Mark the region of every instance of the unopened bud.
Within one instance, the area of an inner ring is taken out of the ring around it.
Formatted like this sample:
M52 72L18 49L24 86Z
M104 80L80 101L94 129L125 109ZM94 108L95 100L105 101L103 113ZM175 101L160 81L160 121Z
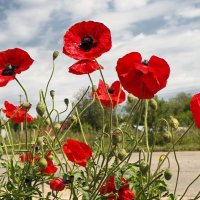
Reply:
M172 138L172 135L170 131L165 131L163 135L163 138L166 143L167 143L171 142Z
M127 155L127 153L125 149L120 149L117 157L118 157L119 160L123 160Z
M49 161L50 160L53 160L54 158L54 156L52 154L48 156Z
M43 145L43 137L41 136L42 137L38 137L37 142L37 143L39 146Z
M48 164L46 159L45 158L41 158L38 163L38 165L40 168L42 170L46 168Z
M140 167L139 165L140 169L140 172L141 170L142 174L146 174L148 171L149 170L149 166L147 162L143 160L140 162Z
M132 103L137 99L134 97L135 96L129 93L127 98L129 103Z
M57 131L58 130L61 128L61 124L57 122L58 123L54 123L54 127Z
M155 111L157 110L158 106L157 101L154 99L150 99L149 101L149 105L152 110Z
M97 86L95 85L93 85L92 90L92 92L96 92L97 88Z
M65 97L64 102L68 108L69 101L69 100L70 99L66 98Z
M116 145L122 142L122 138L123 139L121 130L117 129L113 131L112 136L112 141L113 145Z
M36 109L36 110L39 116L41 116L41 117L45 114L46 108L45 104L41 101L37 104Z
M75 123L76 125L77 121L77 117L74 115L72 115L70 119L71 123Z
M51 90L50 93L50 95L52 98L53 99L55 95L55 91L53 90Z
M177 119L172 116L170 116L169 124L173 129L177 129L179 126L179 121Z
M53 54L53 60L54 60L58 57L59 53L58 51L54 51Z
M168 168L167 168L164 173L164 177L166 180L170 180L172 177L172 173L170 169Z
M23 109L25 110L29 110L31 108L31 104L28 102L24 102L23 105Z

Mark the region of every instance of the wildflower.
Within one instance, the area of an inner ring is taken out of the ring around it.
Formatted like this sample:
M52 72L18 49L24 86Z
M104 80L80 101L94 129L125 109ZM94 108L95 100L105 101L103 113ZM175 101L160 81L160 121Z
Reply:
M27 70L32 64L34 60L31 58L27 52L23 50L18 48L13 48L15 49L9 49L5 51L0 52L0 87L6 86L8 82L14 79L15 79L16 74L20 74L23 71Z
M116 70L121 83L125 90L137 97L141 99L150 99L160 90L166 86L167 80L169 76L170 70L169 66L165 60L156 56L152 56L149 61L146 61L146 60L142 62L142 58L139 52L132 52L128 54L127 54L121 58L119 58L117 63Z
M72 139L67 139L66 143L63 146L63 150L69 160L81 166L86 167L87 161L87 159L91 157L92 155L92 151L90 147L86 144L82 142L77 141Z
M21 162L33 162L33 155L29 152L25 153L24 153L19 156L20 163Z
M77 62L76 63L69 67L69 72L73 74L79 75L92 73L93 72L99 69L99 66L102 70L103 68L103 67L98 65L95 61L89 60L81 60Z
M64 190L65 186L65 185L62 179L60 178L55 178L51 180L50 183L50 187L51 189L56 191L60 191Z
M111 43L111 36L110 31L103 23L91 21L83 21L73 25L65 34L64 37L64 42L63 53L77 60L81 60L88 59L92 60L100 56L104 53L110 50L112 44Z
M118 196L117 200L131 200L135 198L136 196L129 188L129 184L124 177L123 179L122 177L121 181L121 185L119 189L117 190L115 186L115 180L114 176L110 176L109 180L102 186L100 190L100 194L110 194L109 197L105 198L108 200L113 200L117 199L115 197L116 193Z
M200 128L200 93L196 94L192 97L192 98L190 102L190 109L191 109L194 120L195 123L198 128Z
M97 89L95 94L94 92L93 95L95 98L100 100L102 104L106 107L111 107L111 104L113 108L118 104L119 104L125 101L125 93L120 87L120 83L119 81L115 81L110 88L106 83L105 86L102 80L99 80L99 84ZM109 96L108 94L109 92ZM110 95L110 99L109 97ZM112 100L112 104L111 102Z
M20 123L25 122L25 117L26 115L26 119L27 123L29 123L35 119L30 115L26 112L28 111L23 108L23 105L17 106L15 106L7 101L4 102L5 108L5 109L1 110L5 113L6 117L12 119L10 120L16 123Z

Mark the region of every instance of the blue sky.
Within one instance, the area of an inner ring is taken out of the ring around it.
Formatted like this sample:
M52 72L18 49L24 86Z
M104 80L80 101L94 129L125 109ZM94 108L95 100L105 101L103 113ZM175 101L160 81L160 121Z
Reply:
M17 76L20 81L25 85L32 104L37 104L39 98L38 93L39 89L44 88L49 76L51 72L51 55L54 50L58 50L60 55L56 62L56 71L49 89L56 90L56 104L60 110L63 106L63 98L68 98L73 101L73 95L77 93L79 89L89 85L89 81L87 76L76 76L69 73L67 68L76 61L62 54L63 40L63 35L70 26L79 21L88 20L100 21L110 28L112 35L113 46L109 52L102 55L98 60L104 67L104 73L106 81L110 84L117 79L115 69L116 63L118 58L132 51L139 51L145 60L154 55L164 58L169 64L171 68L171 74L166 88L158 93L159 96L166 97L173 95L181 91L200 91L200 66L199 62L200 50L200 0L94 0L8 0L0 0L0 51L16 47L22 48L28 52L35 61L30 69ZM12 81L7 86L0 89L0 105L3 105L4 100L8 100L14 103L19 101L19 94L23 94L16 82ZM99 74L96 72L92 74L95 84L98 84Z

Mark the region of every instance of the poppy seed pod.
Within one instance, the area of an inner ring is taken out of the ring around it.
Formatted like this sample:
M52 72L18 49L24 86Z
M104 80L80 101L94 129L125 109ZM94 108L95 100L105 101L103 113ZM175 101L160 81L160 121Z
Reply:
M47 160L45 158L41 158L38 163L38 165L40 168L42 170L46 168L48 164Z
M132 103L137 99L134 97L135 96L129 93L127 97L129 103Z
M127 155L127 153L125 149L120 149L118 155L117 156L119 160L123 160Z
M37 104L36 109L36 110L39 116L41 117L45 114L46 108L45 104L43 104L45 103L41 101Z
M152 110L155 111L157 110L158 106L157 101L154 99L150 99L149 101L149 105Z
M173 129L177 129L179 126L179 121L177 119L172 116L170 116L169 124Z
M42 144L43 146L43 137L38 137L37 142L37 144L41 146Z
M164 173L164 177L166 180L170 180L172 177L172 173L170 169L168 168L167 168Z
M53 60L54 60L58 57L59 53L58 51L54 51L53 54Z
M51 90L50 93L50 95L52 98L53 99L55 95L55 91L53 90Z

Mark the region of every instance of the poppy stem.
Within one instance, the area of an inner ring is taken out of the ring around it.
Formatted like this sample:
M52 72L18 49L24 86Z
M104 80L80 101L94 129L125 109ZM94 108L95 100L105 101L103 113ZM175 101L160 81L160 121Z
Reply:
M28 101L28 97L27 93L25 89L18 79L15 77L15 79L22 89L25 95L26 99L27 103Z
M45 100L46 98L46 97L48 89L49 84L53 76L55 67L55 62L53 58L53 63L52 72L46 86L45 93Z

